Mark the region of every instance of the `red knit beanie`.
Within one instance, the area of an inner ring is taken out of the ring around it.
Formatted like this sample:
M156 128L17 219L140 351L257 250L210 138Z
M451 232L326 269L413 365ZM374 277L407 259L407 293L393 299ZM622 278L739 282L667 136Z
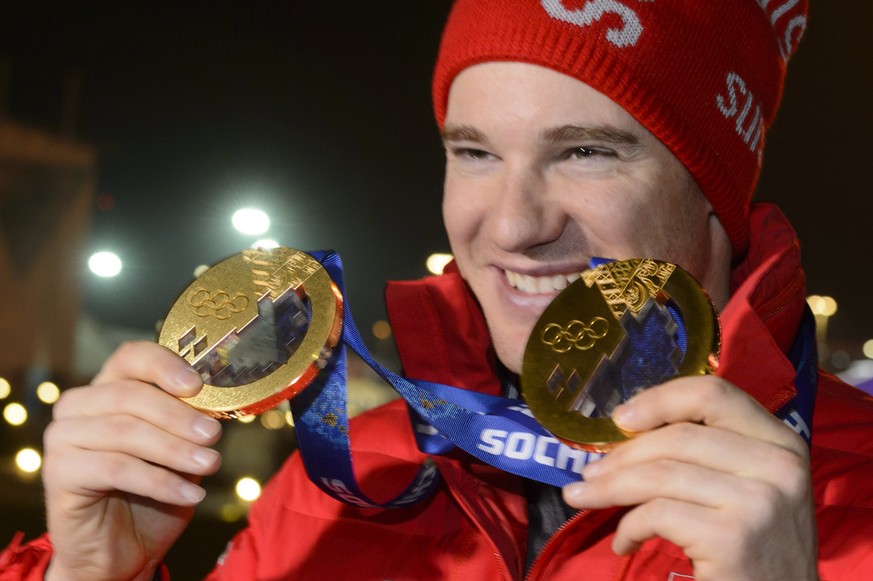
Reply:
M446 24L433 81L433 95L436 118L442 128L450 86L458 73L471 65L491 61L517 61L541 65L583 81L619 104L665 144L692 174L711 203L731 241L735 257L747 249L749 204L759 175L765 132L772 123L781 97L787 62L806 28L807 0L457 0Z

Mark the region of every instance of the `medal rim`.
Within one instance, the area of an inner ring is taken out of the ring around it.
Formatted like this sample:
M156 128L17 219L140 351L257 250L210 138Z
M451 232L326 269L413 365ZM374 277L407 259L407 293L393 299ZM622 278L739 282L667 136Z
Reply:
M267 251L290 251L288 259L294 256L303 257L306 265L316 266L315 270L284 292L297 292L301 287L309 300L311 313L309 324L300 344L286 362L263 378L236 386L215 386L205 382L200 392L194 396L180 399L195 408L219 419L231 419L250 414L257 414L271 409L284 400L294 397L311 384L329 359L341 336L344 305L342 294L322 264L309 254L292 248L281 247ZM169 311L161 330L158 342L179 355L178 340L189 325L176 321L175 317L186 320L186 310L191 310L185 298L199 286L206 286L203 278L219 278L225 270L239 267L237 263L245 264L243 254L238 253L217 263L190 284L181 294ZM194 366L214 348L216 341L210 341L210 346L189 362ZM246 325L257 317L257 310L248 320ZM270 292L259 295L258 301ZM225 336L233 329L228 329L221 336ZM234 324L237 331L242 327Z
M532 375L542 375L531 370L541 366L538 359L542 352L538 339L542 329L553 321L549 318L556 296L536 322L526 345L520 378L520 388L525 401L536 419L559 440L571 447L591 452L606 452L619 443L636 435L618 427L611 418L598 417L592 418L567 410L555 409L555 399L541 396L548 389L541 385L543 376L538 383L532 381ZM709 296L692 275L674 263L646 258L634 258L606 264L596 268L604 268L613 263L651 261L659 265L671 265L675 267L661 289L652 298L662 305L672 300L678 307L682 315L687 339L686 351L676 377L702 375L714 372L717 365L720 348L720 325L717 311ZM569 292L578 292L579 286L587 293L595 293L602 298L595 286L589 288L582 279L573 282L557 296ZM615 317L610 317L610 329L621 326ZM539 385L535 388L531 386L532 382ZM592 272L597 269L589 269L585 272Z

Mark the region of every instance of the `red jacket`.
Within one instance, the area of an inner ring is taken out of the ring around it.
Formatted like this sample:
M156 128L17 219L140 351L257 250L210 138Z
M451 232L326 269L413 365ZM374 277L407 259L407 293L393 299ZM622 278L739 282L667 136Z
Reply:
M249 527L238 535L209 578L213 580L264 579L484 580L522 578L527 541L527 505L520 478L498 471L459 452L435 459L443 481L435 496L406 510L362 509L333 500L309 482L297 453L289 459L251 510ZM805 302L805 284L793 231L775 207L758 206L752 216L752 249L746 261L733 271L733 296L722 314L723 346L719 374L750 393L773 412L794 395L794 369L784 354L795 337ZM812 468L819 535L820 571L823 579L858 579L873 576L873 399L826 374L821 373L813 425ZM387 290L388 307L406 375L493 393L500 391L494 370L495 359L480 310L456 272L415 282L392 283ZM529 579L679 579L692 577L692 566L679 547L659 539L649 541L632 557L620 557L611 552L611 540L622 509L582 511L554 534L531 569ZM398 494L426 457L416 449L403 401L396 401L353 420L351 430L355 467L363 490L378 501ZM37 566L28 577L25 564L46 558L49 544L45 540L9 550L0 557L0 580L40 579ZM23 564L3 567L4 559Z

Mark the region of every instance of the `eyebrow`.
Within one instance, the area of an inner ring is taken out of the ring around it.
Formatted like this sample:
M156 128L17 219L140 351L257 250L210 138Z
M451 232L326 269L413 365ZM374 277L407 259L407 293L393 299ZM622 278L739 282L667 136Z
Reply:
M471 126L463 125L459 126L446 126L439 131L442 139L445 143L462 141L466 141L482 143L487 143L488 140L484 133Z
M641 144L640 138L636 133L607 125L589 126L565 125L559 127L548 129L542 133L541 141L547 144L559 144L576 141L593 140L613 145L636 146Z
M592 126L564 125L543 131L540 137L540 142L551 145L576 141L593 140L613 145L632 146L641 146L641 139L636 133L608 125ZM443 142L448 143L452 142L465 141L480 143L487 143L488 139L484 133L474 127L465 125L447 126L440 131Z

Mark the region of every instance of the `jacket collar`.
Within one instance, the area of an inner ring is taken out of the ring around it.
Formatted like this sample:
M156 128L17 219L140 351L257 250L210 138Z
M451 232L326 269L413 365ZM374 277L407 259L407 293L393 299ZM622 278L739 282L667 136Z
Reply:
M717 374L745 390L771 411L776 411L795 395L795 370L785 355L795 337L805 304L805 277L800 265L799 245L794 232L784 215L772 204L755 204L752 209L750 222L752 231L750 249L744 259L732 269L732 296L720 316L722 328L722 350ZM400 357L408 377L439 382L496 395L500 390L496 359L482 312L456 268L450 267L445 274L416 281L390 282L386 290L386 303Z

